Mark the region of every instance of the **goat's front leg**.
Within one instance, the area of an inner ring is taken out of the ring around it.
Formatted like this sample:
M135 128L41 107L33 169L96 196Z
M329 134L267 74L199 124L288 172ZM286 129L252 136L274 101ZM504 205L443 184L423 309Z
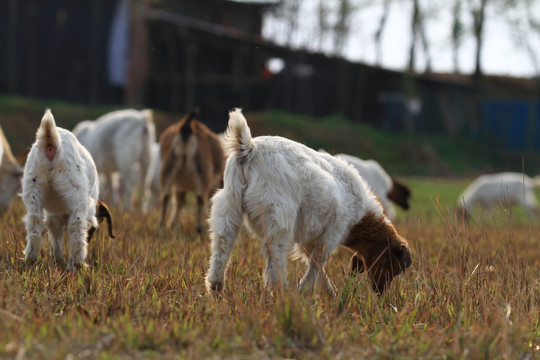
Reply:
M70 244L67 270L74 270L78 267L82 266L86 266L85 261L87 253L87 245L86 238L87 222L85 209L79 208L69 218L67 227L70 239L69 244Z
M334 286L330 281L327 276L324 269L325 264L331 252L323 245L321 248L313 249L308 253L305 254L308 264L308 269L298 285L301 292L314 290L316 284L332 295L335 291Z
M63 263L64 256L63 247L63 237L66 223L64 217L48 215L46 220L50 243L51 241L51 251L57 264Z
M43 217L43 211L40 199L37 195L29 193L30 194L24 196L23 199L27 212L24 218L24 221L27 234L27 245L24 251L26 262L33 262L37 259L43 246L44 241L42 234L44 228Z
M121 169L121 182L123 185L123 193L122 191L123 199L123 207L126 211L130 209L132 200L133 184L133 178L132 169L131 168L127 169Z

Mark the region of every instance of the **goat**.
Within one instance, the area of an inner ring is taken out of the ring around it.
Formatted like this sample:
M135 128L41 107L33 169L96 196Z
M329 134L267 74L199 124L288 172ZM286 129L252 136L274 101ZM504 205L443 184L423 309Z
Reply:
M23 174L23 170L13 155L9 144L1 127L0 128L0 214L4 213L9 207L12 199L15 195L20 186L20 181Z
M140 111L131 109L110 112L93 121L84 121L78 124L73 130L82 145L88 149L94 160L99 173L105 176L109 194L113 194L113 174L119 171L121 184L123 188L123 203L126 210L130 208L132 200L132 192L134 181L134 166L138 164L140 177L141 208L144 208L148 194L149 170L151 159L151 144L155 142L155 126L153 122L153 114L151 110L144 110Z
M198 113L198 109L187 115L179 122L168 127L160 137L161 153L161 163L159 177L161 192L161 226L165 223L167 208L171 194L174 190L176 197L176 208L172 209L167 225L171 225L179 215L185 202L186 192L190 191L195 192L197 199L197 231L202 234L203 228L203 222L207 214L208 200L215 189L221 182L224 162L223 148L217 135L200 122L195 119Z
M531 178L525 174L510 172L499 173L482 175L478 177L468 185L468 186L459 196L457 200L457 213L459 217L467 221L471 216L472 210L478 205L486 211L491 212L498 204L506 207L515 206L520 206L524 208L528 215L537 218L540 212L540 207L534 193L534 188L540 185L540 180Z
M71 132L57 126L51 111L47 108L36 134L36 138L26 161L22 183L22 199L27 211L24 219L27 235L27 245L25 251L25 261L30 263L36 260L43 246L44 215L49 238L52 244L52 254L57 262L63 262L63 252L62 241L66 226L70 237L69 246L68 269L73 270L80 266L84 266L87 253L87 242L91 237L92 229L98 228L97 210L100 217L107 217L109 224L109 235L112 235L112 224L110 214L105 206L106 211L98 209L99 181L97 171L92 157Z
M337 154L336 156L346 161L355 167L359 173L373 190L378 197L390 220L394 221L396 217L396 212L392 202L407 210L410 208L409 200L411 195L411 192L408 186L400 182L388 174L376 160L364 160L354 156L345 154Z
M407 241L399 235L385 214L380 203L356 170L344 161L328 154L320 153L294 141L276 136L253 137L240 108L229 113L229 122L226 134L226 150L228 157L225 167L224 186L213 196L209 221L210 225L211 251L210 264L206 279L207 290L211 293L218 293L223 288L226 269L241 225L246 224L253 236L261 240L266 262L263 278L267 287L287 286L286 272L287 254L291 253L307 262L308 268L299 285L300 290L312 290L316 282L322 283L330 292L334 287L325 275L324 267L331 253L341 244L354 252L351 268L352 273L367 270L374 290L380 294L392 278L405 270L412 262L411 254Z

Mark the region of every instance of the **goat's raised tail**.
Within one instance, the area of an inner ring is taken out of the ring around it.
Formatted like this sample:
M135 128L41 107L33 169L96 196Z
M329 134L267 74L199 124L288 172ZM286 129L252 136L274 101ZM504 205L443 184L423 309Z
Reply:
M36 134L37 145L39 149L44 149L45 155L49 161L52 161L56 155L59 148L61 144L60 136L56 127L55 121L50 109L46 109L45 113L41 121L41 123Z
M249 160L253 146L251 133L241 109L237 108L229 113L229 121L228 128L225 134L225 149L228 157L232 154L237 153L242 164Z

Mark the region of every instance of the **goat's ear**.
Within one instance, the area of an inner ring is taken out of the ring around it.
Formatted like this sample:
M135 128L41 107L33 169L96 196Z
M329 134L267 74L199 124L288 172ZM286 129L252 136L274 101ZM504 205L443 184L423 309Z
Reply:
M115 238L115 234L114 236L113 231L112 217L108 207L105 202L101 201L103 200L98 200L96 212L96 216L98 220L98 222L101 222L104 218L107 220L109 237L114 238Z
M199 115L199 108L197 107L187 115L186 118L185 124L188 124Z

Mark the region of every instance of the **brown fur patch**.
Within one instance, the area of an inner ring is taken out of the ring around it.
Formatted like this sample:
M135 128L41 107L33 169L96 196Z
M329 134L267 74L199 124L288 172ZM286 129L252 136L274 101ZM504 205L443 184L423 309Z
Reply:
M374 290L378 293L382 293L393 277L404 271L407 267L411 265L412 260L407 241L397 233L393 225L386 221L383 216L376 216L373 212L368 212L361 220L361 221L352 227L343 245L351 249L355 253L350 264L351 272L362 272L366 269L370 278Z

